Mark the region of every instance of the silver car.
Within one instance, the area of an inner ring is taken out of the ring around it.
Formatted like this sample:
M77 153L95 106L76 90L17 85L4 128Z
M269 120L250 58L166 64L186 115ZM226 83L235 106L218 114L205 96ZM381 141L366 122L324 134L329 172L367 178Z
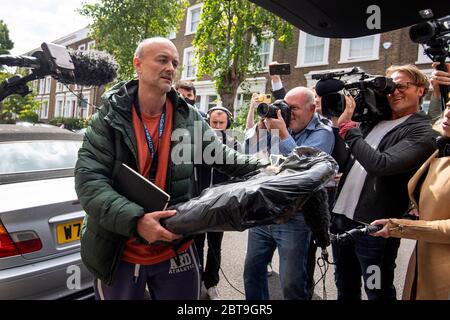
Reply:
M55 127L37 126L0 125L0 299L56 299L60 298L81 299L93 297L92 277L81 262L80 253L80 229L84 214L74 189L74 167L83 136Z

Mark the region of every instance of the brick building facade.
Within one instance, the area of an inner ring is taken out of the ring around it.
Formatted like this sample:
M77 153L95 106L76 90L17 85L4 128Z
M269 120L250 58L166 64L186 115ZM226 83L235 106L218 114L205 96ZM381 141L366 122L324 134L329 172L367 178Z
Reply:
M281 77L287 89L300 85L311 87L315 85L315 81L310 78L314 73L347 69L357 65L372 74L384 74L385 69L392 64L415 64L427 74L431 73L431 61L423 55L421 47L409 40L409 27L390 32L366 37L351 39L329 39L314 37L294 28L294 42L287 48L275 41L269 41L261 45L261 60L265 66L271 61L286 62L291 64L291 75ZM180 56L180 71L177 79L192 80L197 88L197 107L205 112L213 105L220 103L218 96L213 84L207 77L200 80L196 80L196 68L192 43L200 18L202 4L191 0L191 5L186 9L186 13L177 31L170 34L168 38L176 45ZM62 116L67 117L86 117L94 112L94 107L81 103L79 99L51 78L47 78L34 82L34 88L38 94L37 99L42 102L39 114L41 120L47 121L54 117ZM265 72L256 74L247 79L249 91L239 89L235 102L235 110L246 104L251 96L251 92L270 92L270 79L266 67ZM95 43L88 35L88 26L53 42L75 49L82 50L90 49ZM82 89L82 94L91 104L98 105L99 98L104 89L91 87ZM71 86L76 92L80 92L81 87Z
M286 47L275 41L261 45L261 59L267 63L274 61L290 63L291 67L291 75L282 76L283 83L287 89L300 85L313 87L316 81L311 79L311 75L315 73L347 69L349 70L354 66L360 67L370 74L383 75L387 67L393 64L415 64L427 74L431 73L431 61L424 55L421 47L417 44L412 42L409 37L409 28L405 28L372 36L352 39L326 39L311 36L294 27L293 43ZM212 81L205 79L197 80L192 76L195 72L195 61L193 61L192 42L195 35L195 26L198 22L202 6L191 0L191 6L187 8L186 13L178 31L169 37L175 44L179 52L183 71L178 78L193 80L197 90L197 105L203 112L217 102L217 94ZM256 74L248 79L250 91L264 92L269 93L271 89L270 78L266 67L265 72ZM236 98L234 108L237 110L250 99L250 93L240 89Z

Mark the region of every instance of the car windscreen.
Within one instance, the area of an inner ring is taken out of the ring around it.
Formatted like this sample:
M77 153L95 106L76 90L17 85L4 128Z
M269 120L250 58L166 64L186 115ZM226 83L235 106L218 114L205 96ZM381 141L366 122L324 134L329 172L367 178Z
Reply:
M33 141L11 141L0 143L0 153L1 157L0 166L0 174L6 174L39 171L49 171L70 168L74 168L77 158L77 154L78 150L81 146L82 141L60 140L37 140Z

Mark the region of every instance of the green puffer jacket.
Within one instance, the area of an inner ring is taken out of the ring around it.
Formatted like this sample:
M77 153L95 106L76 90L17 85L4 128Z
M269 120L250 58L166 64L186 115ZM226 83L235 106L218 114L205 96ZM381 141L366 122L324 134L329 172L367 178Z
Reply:
M131 107L137 92L138 84L136 80L117 84L102 97L102 108L94 117L86 132L75 169L75 188L86 215L83 224L81 238L81 256L85 265L95 276L109 285L113 283L116 271L126 243L129 238L137 235L137 220L145 214L143 208L117 193L115 189L115 176L122 162L137 170L137 145L131 118ZM238 153L222 144L217 140L203 141L194 148L193 139L189 139L187 131L194 138L194 121L199 121L202 133L211 130L198 112L190 106L173 89L167 94L174 107L172 130L185 129L179 134L173 134L170 151L172 156L178 154L183 157L183 163L174 165L172 158L167 172L166 190L171 196L171 204L189 200L192 196L194 187L193 174L195 150L197 151L196 160L205 148L210 149L218 143L225 159L235 159L232 165L212 165L217 169L232 176L243 175L265 165L255 159ZM186 155L190 150L190 154L186 162ZM181 137L178 141L175 136Z

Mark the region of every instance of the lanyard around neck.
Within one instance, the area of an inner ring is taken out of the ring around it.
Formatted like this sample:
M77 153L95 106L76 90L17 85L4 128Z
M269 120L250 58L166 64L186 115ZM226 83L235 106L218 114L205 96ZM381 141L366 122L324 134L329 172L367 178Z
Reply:
M148 129L145 123L141 118L140 109L138 113L140 119L143 125L146 139L147 143L150 153L152 159L154 159L157 151L155 148L152 138ZM166 108L166 104L164 103L163 111L160 117L160 119L158 127L158 147L160 144L162 135L164 131L165 121Z

